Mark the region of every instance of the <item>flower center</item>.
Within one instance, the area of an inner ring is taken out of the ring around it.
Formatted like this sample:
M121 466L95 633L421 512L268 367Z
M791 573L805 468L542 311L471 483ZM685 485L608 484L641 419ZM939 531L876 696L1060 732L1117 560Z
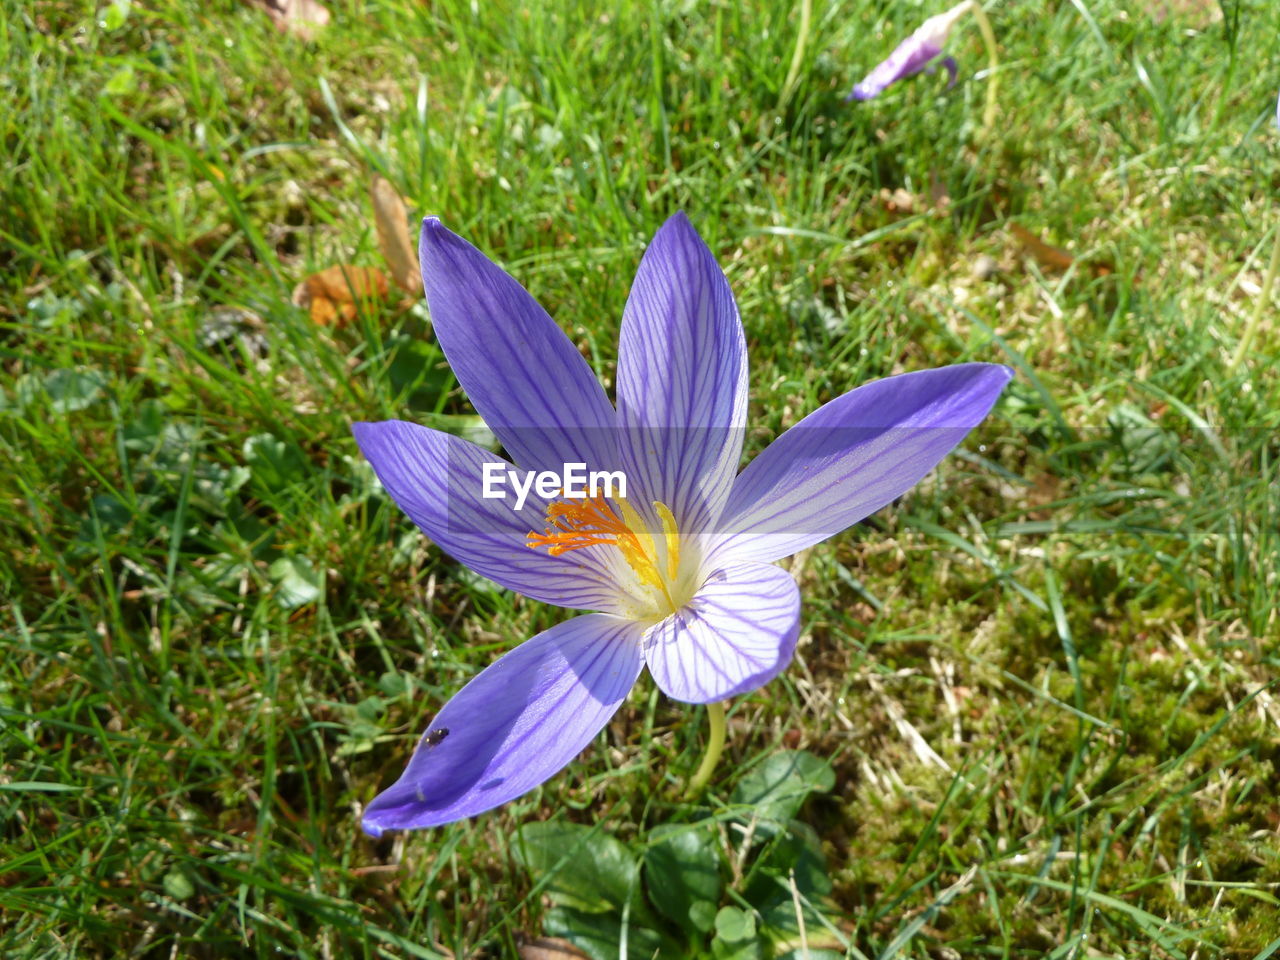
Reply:
M597 545L615 546L630 570L632 583L624 584L631 601L626 605L636 619L662 618L675 611L692 597L696 585L691 586L692 569L682 569L680 543L681 539L674 516L667 505L659 501L652 502L662 529L651 532L640 514L624 499L610 500L602 497L562 499L548 506L545 533L529 533L525 544L532 549L546 548L550 556L559 556L569 551Z

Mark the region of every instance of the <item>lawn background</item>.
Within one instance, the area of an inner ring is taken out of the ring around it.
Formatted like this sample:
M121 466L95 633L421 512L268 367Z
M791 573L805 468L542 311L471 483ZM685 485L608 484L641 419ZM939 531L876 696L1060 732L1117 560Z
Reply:
M0 953L7 957L514 956L522 939L545 933L552 877L529 872L511 850L517 827L538 820L578 823L641 847L657 828L695 815L679 792L705 741L703 711L664 700L646 678L590 751L538 791L475 821L374 842L357 829L360 807L395 778L426 723L454 690L508 648L567 615L495 589L440 555L380 492L348 433L351 421L403 417L462 431L477 426L412 297L364 305L350 324L319 327L289 299L296 283L334 264L382 266L368 194L374 172L388 177L416 216L434 213L512 271L560 321L610 388L621 308L644 245L669 214L684 208L726 269L747 329L752 395L748 456L815 406L871 378L970 359L1008 362L1018 374L991 417L905 501L796 561L804 602L801 644L792 670L730 709L730 743L707 802L722 811L742 773L787 749L829 760L835 783L799 812L820 838L831 887L823 906L848 957L1257 957L1280 955L1278 740L1280 330L1272 304L1242 365L1231 366L1279 225L1280 8L1270 2L994 2L988 8L1001 44L999 122L981 132L986 55L969 21L951 39L962 77L920 76L863 105L842 96L936 5L817 0L796 61L799 8L767 3L338 3L312 41L279 31L251 5L3 3L0 30L0 638Z

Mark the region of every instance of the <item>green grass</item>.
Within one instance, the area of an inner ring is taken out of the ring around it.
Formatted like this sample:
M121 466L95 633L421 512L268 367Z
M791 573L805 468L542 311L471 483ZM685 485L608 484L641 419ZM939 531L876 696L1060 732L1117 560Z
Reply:
M119 25L92 4L4 2L0 29L0 458L0 953L7 957L514 957L520 939L558 931L547 897L573 862L535 866L510 843L518 826L539 820L585 824L637 850L711 810L732 857L757 858L730 801L746 770L795 747L831 761L834 785L799 808L826 861L825 944L850 957L1280 957L1280 690L1273 686L1280 657L1280 332L1271 306L1244 365L1228 370L1279 224L1280 136L1273 126L1280 13L1268 0L1222 0L1225 16L1151 17L1140 4L994 2L989 9L1002 46L1001 120L979 143L985 54L971 24L952 37L962 82L921 76L864 105L842 103L846 89L937 5L816 2L798 84L781 109L798 11L772 4L531 5L393 0L340 6L313 44L283 35L249 5L135 4ZM646 677L590 751L538 791L475 821L374 842L358 831L359 808L394 779L431 714L499 653L567 615L494 589L437 552L378 490L349 433L350 422L396 416L457 427L470 413L417 306L389 302L339 329L319 329L289 299L295 283L334 263L380 264L367 194L373 172L503 263L551 310L609 385L628 280L657 224L684 208L725 265L747 328L753 401L749 453L821 402L876 376L976 358L1011 363L1019 374L988 421L905 501L797 561L805 606L798 660L780 679L731 705L728 747L703 808L678 798L704 744L703 712L664 700ZM1010 220L1078 256L1064 274L1026 255ZM717 907L745 907L747 878L727 869Z

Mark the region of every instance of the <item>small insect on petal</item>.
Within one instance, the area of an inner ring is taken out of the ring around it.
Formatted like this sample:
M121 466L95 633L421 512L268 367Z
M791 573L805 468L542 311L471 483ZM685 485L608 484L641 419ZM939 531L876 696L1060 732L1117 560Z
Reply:
M423 736L423 743L429 747L434 747L442 743L449 733L449 728L443 727L430 730Z

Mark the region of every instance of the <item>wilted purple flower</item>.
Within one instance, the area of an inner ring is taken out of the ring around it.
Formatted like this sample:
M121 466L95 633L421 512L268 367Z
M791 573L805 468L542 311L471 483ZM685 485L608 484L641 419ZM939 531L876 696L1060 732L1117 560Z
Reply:
M646 665L667 696L690 703L714 703L758 688L786 667L797 642L800 598L795 581L775 563L854 524L898 497L923 477L984 417L1011 375L1006 366L969 363L878 380L838 397L790 428L738 475L747 411L747 356L743 329L727 279L686 217L678 213L659 230L642 260L624 312L618 357L616 410L575 346L517 281L432 217L424 222L420 248L424 282L435 333L462 387L520 469L464 440L404 421L354 424L355 438L393 499L446 553L500 585L554 605L596 611L558 624L511 650L469 682L433 719L400 779L367 806L362 825L370 833L443 824L491 809L543 783L588 745L618 708ZM524 510L482 495L487 465L513 471L560 471L570 463L624 473L627 495L576 499L530 489Z
M845 99L867 100L879 95L887 87L900 80L925 70L932 61L939 56L950 32L957 20L974 6L973 0L964 1L944 13L929 18L892 52L890 56L871 71ZM946 57L941 61L950 74L950 84L955 82L957 67L954 58Z

